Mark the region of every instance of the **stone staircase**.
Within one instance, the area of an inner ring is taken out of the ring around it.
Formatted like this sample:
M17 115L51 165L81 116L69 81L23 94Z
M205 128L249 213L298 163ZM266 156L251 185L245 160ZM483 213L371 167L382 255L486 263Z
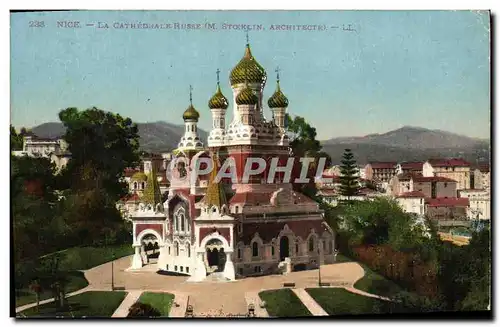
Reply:
M222 272L216 272L212 273L206 277L205 281L210 282L226 282L230 280L225 277L224 277Z

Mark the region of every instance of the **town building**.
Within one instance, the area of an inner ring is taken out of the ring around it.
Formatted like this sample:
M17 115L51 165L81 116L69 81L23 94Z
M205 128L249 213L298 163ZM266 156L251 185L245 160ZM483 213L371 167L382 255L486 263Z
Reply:
M462 198L468 198L470 206L467 217L472 220L491 220L490 203L490 194L489 190L481 189L470 189L468 190L460 190L458 195Z
M445 177L457 181L457 190L468 189L472 188L470 183L471 179L470 163L462 159L458 158L459 159L430 159L425 162L423 166L422 173L424 177L429 177L434 176Z
M433 220L443 221L460 220L466 220L468 215L469 207L469 198L454 198L426 198L425 203L426 208L425 210L428 217Z
M160 253L157 263L158 269L189 275L189 281L202 281L206 279L232 280L248 276L277 273L317 267L324 262L333 262L335 243L334 233L323 219L323 213L316 202L293 189L292 184L283 180L283 172L269 177L269 166L261 174L250 176L248 182L241 180L245 164L250 158L262 158L268 162L273 158L279 158L279 165L284 167L290 154L288 137L285 131L285 117L288 101L281 89L278 74L275 93L268 99L267 104L273 115L271 121L264 117L263 92L267 78L265 70L256 60L247 43L243 57L230 74L230 83L232 90L232 120L228 126L225 120L230 101L222 93L218 78L216 91L208 103L213 122L208 138L208 147L204 146L197 132L197 125L200 115L193 105L192 94L190 90L190 103L183 115L185 132L174 152L176 159L166 201L162 201L155 169L151 169L151 183L146 183L136 211L130 213L130 218L133 222L133 246L135 250L130 270L140 269L144 264L143 244L153 239L158 243ZM210 174L194 178L190 163L203 159L209 159L214 168ZM225 178L217 182L215 173L225 162L230 162L238 174L237 179Z
M435 176L425 177L421 175L415 175L408 173L395 176L391 180L389 189L391 195L398 196L404 193L416 191L418 192L422 192L426 198L457 198L457 181L444 177Z
M67 164L71 157L69 152L67 143L61 138L54 139L42 138L30 135L23 137L23 149L20 151L12 151L12 155L17 156L42 157L50 159L55 165L57 170L62 169Z
M491 179L490 172L490 165L488 164L483 164L478 166L478 168L474 169L473 173L474 181L474 189L484 189L489 190L490 188Z
M396 176L396 170L397 162L371 162L366 165L364 170L366 179L378 183L384 184L388 184L392 177Z
M403 163L398 163L396 166L396 175L405 174L423 174L423 168L424 162L401 162Z
M417 191L409 191L400 194L396 196L396 200L403 210L404 212L411 213L415 214L422 217L425 213L425 197L424 193Z

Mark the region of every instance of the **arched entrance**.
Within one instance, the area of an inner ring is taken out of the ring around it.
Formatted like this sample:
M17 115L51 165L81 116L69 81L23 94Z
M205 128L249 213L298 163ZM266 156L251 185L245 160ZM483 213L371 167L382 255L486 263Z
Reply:
M226 261L226 254L224 250L224 245L220 240L216 239L212 239L207 243L205 247L206 251L206 261L208 268L207 273L217 272L221 272L224 270L224 266Z
M286 236L282 236L280 240L280 261L283 261L286 257L290 257L289 252L289 238Z

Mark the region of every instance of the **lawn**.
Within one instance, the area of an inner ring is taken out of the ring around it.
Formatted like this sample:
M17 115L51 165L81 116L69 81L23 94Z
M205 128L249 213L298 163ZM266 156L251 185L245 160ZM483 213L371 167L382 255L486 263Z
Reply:
M40 258L41 264L45 262L49 262L50 258L56 255L60 256L59 270L65 272L69 280L68 284L66 288L67 293L72 292L87 286L89 284L80 270L85 270L105 263L117 258L133 254L133 248L128 244L125 245L102 247L76 247L53 253L44 256ZM20 271L15 275L23 281L16 284L25 284L22 288L16 289L16 306L32 303L36 301L35 295L29 290L28 284L34 279L39 278L37 271L37 263L33 262L25 262L17 265L16 270ZM40 300L46 299L52 297L50 290L46 290L40 294Z
M59 253L62 257L61 266L61 270L69 271L74 270L86 270L99 265L103 264L112 260L133 254L133 247L129 244L124 245L103 247L79 247L71 248ZM55 254L50 254L42 258L42 260L46 258Z
M363 264L359 263L363 268L365 272L364 276L354 284L354 288L373 294L381 296L390 297L395 295L399 293L404 290L404 289L392 281L373 271Z
M66 294L83 288L88 286L88 282L84 276L83 272L78 271L68 272L68 283L66 287ZM16 307L22 305L31 303L36 302L36 297L34 293L27 288L22 288L24 289L16 290ZM40 301L53 297L51 290L43 290L40 294Z
M17 314L17 317L25 317L29 318L42 317L50 318L51 317L111 317L120 304L124 299L127 293L126 292L90 291L68 298L68 308L63 310L56 310L53 302L42 305L38 314L35 307L25 310Z
M317 303L330 315L349 315L372 314L388 312L388 303L385 301L352 293L342 288L311 288L313 289L305 289Z
M143 292L137 302L150 305L156 309L160 312L162 317L168 317L169 315L170 309L174 299L174 295L169 293L163 293Z
M266 309L271 317L290 317L311 316L311 313L309 311L291 289L280 289L278 290L272 290L260 292L259 295L261 299L266 302Z

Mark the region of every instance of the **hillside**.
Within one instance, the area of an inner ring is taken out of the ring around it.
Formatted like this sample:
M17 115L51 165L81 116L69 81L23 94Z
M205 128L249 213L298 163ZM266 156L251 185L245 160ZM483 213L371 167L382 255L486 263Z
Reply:
M355 144L378 145L400 148L411 149L430 149L469 148L488 144L489 142L486 140L477 139L440 130L432 130L419 127L406 126L401 128L381 134L374 134L358 137L348 137L334 138L324 141L323 144Z
M324 149L332 158L333 163L339 163L345 148L351 148L359 164L365 164L370 161L422 161L434 157L461 157L473 163L480 161L489 161L490 155L489 142L447 132L415 127L403 127L403 128L382 134L373 134L362 137L353 137L335 138L322 142ZM174 149L184 132L184 126L176 125L166 122L161 121L150 123L138 123L141 149L148 152L165 152ZM45 123L33 128L34 134L40 137L59 137L65 132L62 123ZM206 145L207 132L198 128L200 136Z
M169 151L177 147L177 145L184 132L184 126L177 125L162 121L150 123L138 123L141 149L147 152L164 152ZM62 123L51 122L42 124L33 128L32 132L39 137L48 138L54 138L59 137L64 134L65 130ZM207 132L201 129L197 130L203 142L206 142L207 136Z

